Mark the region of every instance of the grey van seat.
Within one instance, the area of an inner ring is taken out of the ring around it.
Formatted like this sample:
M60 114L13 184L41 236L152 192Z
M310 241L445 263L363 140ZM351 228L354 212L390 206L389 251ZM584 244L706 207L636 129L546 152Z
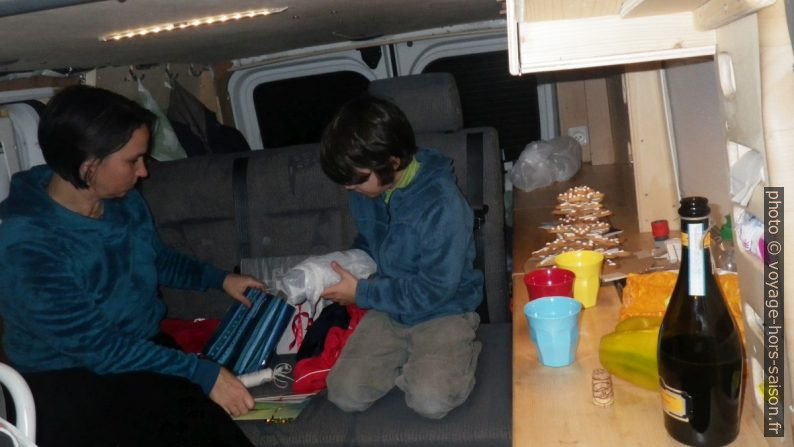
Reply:
M475 233L478 243L478 267L484 272L487 315L490 322L508 322L509 295L504 233L503 170L497 130L493 127L463 128L463 118L460 98L454 77L448 73L427 73L373 81L368 87L371 94L391 100L403 110L415 131L418 145L438 149L452 159L459 186L477 215L479 228ZM485 313L481 308L481 315Z
M329 447L447 447L451 446L490 447L509 447L511 443L512 411L512 369L511 364L512 326L507 324L483 324L477 332L483 346L475 375L476 384L466 402L454 409L441 420L432 420L420 416L406 406L404 394L396 387L366 410L358 413L344 413L322 395L316 396L295 421L285 424L266 424L261 421L240 421L241 428L256 446Z
M142 182L140 188L148 203L163 241L177 250L214 263L221 268L231 271L240 264L241 252L252 258L320 254L350 248L356 230L348 212L347 192L324 176L319 164L319 144L307 144L235 154L215 154L165 162L153 162L149 167L149 177ZM168 306L170 317L186 319L222 316L232 301L221 291L211 290L206 293L175 289L163 288L163 296ZM234 187L236 160L246 159L243 179L248 198L236 208L235 199L239 194ZM239 229L245 220L245 232Z

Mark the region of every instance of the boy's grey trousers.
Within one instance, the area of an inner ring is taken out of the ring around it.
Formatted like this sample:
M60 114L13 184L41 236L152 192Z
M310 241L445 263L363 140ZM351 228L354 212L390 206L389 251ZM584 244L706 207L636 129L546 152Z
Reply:
M436 419L442 418L451 410L464 402L473 388L475 381L474 375L482 343L475 340L476 330L479 324L479 315L473 312L441 317L411 326L407 326L394 321L387 314L369 309L348 340L327 379L328 399L344 411L363 411L397 385L405 393L406 405L425 417Z

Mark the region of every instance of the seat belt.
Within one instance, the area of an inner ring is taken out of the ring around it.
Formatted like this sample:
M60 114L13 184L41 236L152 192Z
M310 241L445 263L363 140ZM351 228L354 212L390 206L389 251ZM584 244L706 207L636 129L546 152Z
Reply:
M466 137L467 165L467 194L470 204L474 211L475 215L475 219L474 226L475 230L481 227L484 221L487 208L484 204L483 181L483 132L475 132L473 133L468 133Z
M241 259L250 257L249 230L248 200L247 179L247 171L248 157L241 157L234 159L233 164L232 179L233 185L233 197L235 216L235 223L237 231L238 245L237 256L238 254L238 263ZM239 270L239 265L234 270Z
M484 277L484 283L488 281L485 275L484 245L482 231L488 209L484 203L483 178L483 160L484 136L483 132L467 133L466 139L467 175L467 194L470 205L474 212L474 234L476 253L474 267L482 272ZM487 302L486 287L483 291L484 299L478 307L477 311L481 318L482 323L489 323L489 315Z

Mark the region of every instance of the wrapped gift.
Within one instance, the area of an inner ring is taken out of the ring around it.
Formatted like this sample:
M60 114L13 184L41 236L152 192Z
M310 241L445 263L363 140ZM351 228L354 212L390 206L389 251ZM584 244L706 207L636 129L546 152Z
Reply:
M294 311L293 307L280 298L257 289L248 289L245 294L252 304L249 309L241 303L236 303L229 309L204 349L204 355L226 367L238 375L258 371L264 367L289 323Z

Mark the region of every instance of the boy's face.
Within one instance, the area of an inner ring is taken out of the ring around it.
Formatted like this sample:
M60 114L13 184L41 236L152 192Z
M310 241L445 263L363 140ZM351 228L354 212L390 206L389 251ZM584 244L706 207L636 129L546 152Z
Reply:
M364 182L352 185L344 185L347 190L356 192L371 198L375 198L379 196L393 185L394 182L388 184L382 185L378 176L372 170L355 168L355 170L363 176L367 176L367 178Z

